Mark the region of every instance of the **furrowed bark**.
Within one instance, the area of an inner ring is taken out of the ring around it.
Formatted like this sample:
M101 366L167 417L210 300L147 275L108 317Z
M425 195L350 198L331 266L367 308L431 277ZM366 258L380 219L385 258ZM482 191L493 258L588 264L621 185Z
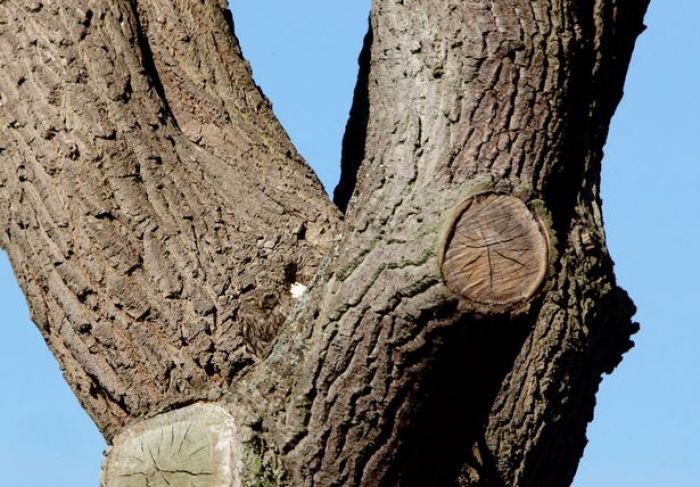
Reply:
M267 390L262 435L286 461L292 485L569 485L580 460L601 374L612 371L631 344L633 304L616 283L604 240L599 193L599 170L608 124L618 102L636 35L640 34L647 1L624 3L612 1L404 2L376 0L361 70L367 77L367 90L359 86L343 154L362 160L346 160L336 199L340 205L354 186L346 216L346 234L327 270L324 290L312 289L299 332L310 345L295 347L291 338L282 337L272 355L280 357L295 349L294 368L264 363L258 376L255 370L244 393L256 398L255 389ZM520 199L544 224L551 247L548 277L540 290L521 308L477 309L448 290L439 275L440 239L455 207L478 194L499 194ZM289 388L284 378L295 374L302 378Z
M0 1L0 85L3 105L0 138L0 242L8 251L38 324L86 408L115 447L105 466L105 484L196 476L201 484L561 486L570 484L583 449L601 375L612 371L631 344L633 304L616 285L602 226L599 173L608 124L618 102L636 36L640 33L647 0L375 1L344 147L343 174L334 199L346 216L339 240L339 216L294 150L253 82L230 29L233 23L217 1L83 1L65 7ZM297 280L310 287L295 305L287 290ZM165 412L198 401L206 403Z
M0 188L0 243L8 253L32 311L32 316L61 365L64 375L107 439L132 420L199 399L216 399L241 372L263 355L291 307L290 284L310 281L333 236L338 216L314 175L297 154L253 80L230 29L229 14L219 2L78 1L53 3L10 1L0 2L0 90L2 97Z

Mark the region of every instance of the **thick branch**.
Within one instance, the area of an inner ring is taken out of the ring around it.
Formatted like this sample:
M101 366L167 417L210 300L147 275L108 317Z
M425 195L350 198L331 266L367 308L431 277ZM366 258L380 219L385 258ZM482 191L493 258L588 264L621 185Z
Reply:
M28 297L33 318L59 360L69 383L107 438L135 418L198 399L218 397L243 369L262 356L293 303L288 287L296 281L309 283L329 245L339 217L315 177L295 152L255 84L226 23L226 12L214 1L131 2L112 0L47 3L10 0L0 3L0 90L3 102L0 179L1 242Z
M231 35L229 18L218 1L83 0L66 7L6 0L0 3L0 85L3 106L0 137L0 242L8 251L39 326L81 400L108 437L136 419L198 400L225 402L226 431L205 420L199 429L210 447L223 433L237 462L232 477L247 478L264 464L275 466L267 477L302 485L567 485L576 469L601 374L612 370L630 344L632 304L616 284L604 241L598 187L602 148L647 3L609 0L375 1L345 150L344 173L336 199L346 212L345 236L320 266L337 233L338 215L290 144L255 85ZM154 458L145 475L186 475L191 469ZM152 427L162 432L185 416L176 413L141 428L150 445ZM311 287L294 308L288 288L297 279ZM207 464L217 464L220 451L208 447ZM266 346L287 320L269 355ZM123 465L117 457L110 465L121 475ZM487 263L473 267L484 251Z
M292 483L300 485L443 485L458 481L464 485L568 485L580 457L600 375L613 369L630 345L632 304L617 288L604 241L598 193L598 177L603 144L647 2L497 1L378 2L373 3L371 52L364 56L368 90L356 89L368 106L355 106L349 128L358 134L367 128L361 163L347 160L338 195L342 201L357 180L347 212L347 233L323 280L315 286L295 326L310 337L304 346L283 335L270 361L251 373L242 394L256 403L251 407L264 421L261 434L287 461ZM551 264L542 294L530 294L528 305L514 316L493 309L480 316L445 287L439 272L437 242L448 216L468 195L485 190L517 197L547 222L551 244Z

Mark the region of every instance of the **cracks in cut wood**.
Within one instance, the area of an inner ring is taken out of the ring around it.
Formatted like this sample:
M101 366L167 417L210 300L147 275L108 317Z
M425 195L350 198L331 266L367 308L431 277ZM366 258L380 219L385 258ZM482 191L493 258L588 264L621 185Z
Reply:
M602 237L597 180L607 121L618 99L636 27L646 3L595 2L578 9L572 2L518 1L470 2L375 2L344 146L343 175L335 199L348 214L344 242L335 241L340 218L284 134L242 60L223 2L88 2L95 13L76 16L73 7L50 1L28 12L16 1L0 7L13 20L0 30L0 81L5 165L0 169L2 239L30 302L34 318L78 395L107 437L139 418L198 400L231 401L266 426L255 431L254 462L285 460L296 484L455 482L465 485L562 485L576 465L600 372L612 370L630 343L629 303L615 285ZM533 246L518 218L499 217L484 206L460 223L464 234L450 258L462 265L456 297L448 295L436 272L435 237L439 219L477 176L507 183L508 193L524 199L543 198L552 210L561 258L543 259L552 276L541 290L519 289L531 274ZM161 455L175 448L189 458L204 454L203 447L176 440L172 430L161 431L162 446L140 449L161 472L151 485L199 469L167 465ZM532 304L524 315L477 318L457 304L460 299L492 297L498 290ZM313 284L297 303L287 290L296 281ZM268 346L281 328L284 333L270 355ZM337 254L324 259L338 242Z
M472 196L456 207L451 229L441 256L440 266L446 284L463 298L488 311L497 312L510 311L522 307L540 290L549 267L550 241L547 235L548 231L523 203L516 197L487 192Z

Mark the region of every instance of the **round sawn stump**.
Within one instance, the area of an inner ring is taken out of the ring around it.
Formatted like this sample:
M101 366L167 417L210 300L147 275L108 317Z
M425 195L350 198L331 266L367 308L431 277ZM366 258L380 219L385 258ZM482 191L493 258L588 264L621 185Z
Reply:
M467 304L479 311L494 312L507 312L519 309L531 300L541 288L549 266L549 240L547 231L538 215L534 213L518 197L489 192L473 196L464 201L455 211L440 257L441 272L446 285Z

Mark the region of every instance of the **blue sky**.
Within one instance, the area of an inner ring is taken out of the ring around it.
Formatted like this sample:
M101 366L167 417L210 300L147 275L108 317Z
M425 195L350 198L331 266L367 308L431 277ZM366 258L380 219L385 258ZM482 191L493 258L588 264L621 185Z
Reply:
M590 441L574 485L580 487L631 485L638 487L696 487L700 481L700 330L694 305L699 299L697 243L700 219L700 149L697 143L700 132L700 58L696 31L700 7L698 0L654 1L646 20L649 28L640 38L630 72L624 99L614 119L604 161L603 180L604 212L610 249L616 264L618 279L636 301L642 329L635 339L637 344L615 373L603 381L595 420L589 429ZM232 0L238 35L258 82L271 99L276 112L299 149L331 191L338 177L340 145L356 77L356 60L366 28L370 0ZM0 253L0 385L0 484L15 487L96 487L104 442L62 379L58 367L28 317L27 308L4 255Z

